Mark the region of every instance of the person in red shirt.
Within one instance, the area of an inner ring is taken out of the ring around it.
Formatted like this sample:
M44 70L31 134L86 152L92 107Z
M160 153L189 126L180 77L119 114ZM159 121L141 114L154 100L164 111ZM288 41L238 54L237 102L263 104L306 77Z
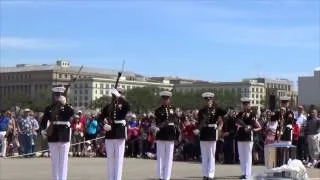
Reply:
M298 145L298 142L300 134L300 127L298 123L297 125L297 120L295 119L293 124L293 128L292 132L293 130L292 144L296 146Z
M194 153L195 151L195 137L194 130L198 128L197 127L194 119L188 120L190 119L186 119L186 120L184 123L184 125L182 131L183 139L185 143L184 147L183 148L183 152L184 160L189 160L190 158L193 159L195 155Z

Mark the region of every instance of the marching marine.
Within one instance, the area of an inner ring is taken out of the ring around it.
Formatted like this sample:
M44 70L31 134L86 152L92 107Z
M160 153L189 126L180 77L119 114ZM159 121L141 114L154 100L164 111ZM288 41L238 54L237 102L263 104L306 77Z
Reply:
M155 110L156 126L151 127L156 131L156 135L157 169L157 175L160 180L169 180L171 176L172 167L174 150L174 141L179 137L179 132L177 127L178 121L175 114L175 110L170 104L170 98L172 95L172 93L168 91L162 91L159 95L161 96L162 104L160 107Z
M122 94L124 90L121 87L116 89L112 89L111 92L113 97L113 101L102 109L101 115L98 122L104 124L103 127L106 131L105 139L107 158L107 180L121 180L122 176L123 162L124 158L125 146L125 142L127 135L126 121L125 119L127 114L130 110L130 106L128 102ZM107 123L103 123L105 119L107 120Z
M55 87L51 90L53 91L54 101L52 104L45 108L44 115L40 125L41 133L43 136L47 136L49 148L51 154L52 174L52 180L67 180L68 162L68 155L70 147L70 138L71 136L70 121L74 114L74 110L72 106L66 103L66 99L63 95L66 89L63 87Z
M261 127L259 123L256 118L256 113L252 112L250 104L251 100L250 98L241 98L242 103L243 107L243 111L239 112L237 116L236 124L236 128L237 134L236 138L238 142L237 144L238 146L238 151L241 169L242 174L241 179L248 179L251 177L252 159L253 137L253 131L257 131L261 130Z
M198 121L200 125L199 130L194 133L198 134L200 130L200 142L202 161L202 168L203 180L213 180L215 171L215 158L216 146L216 142L218 138L218 130L222 128L223 124L223 117L226 113L225 111L218 107L213 103L213 99L215 94L210 92L206 92L201 95L204 100L205 106L199 110L198 117Z

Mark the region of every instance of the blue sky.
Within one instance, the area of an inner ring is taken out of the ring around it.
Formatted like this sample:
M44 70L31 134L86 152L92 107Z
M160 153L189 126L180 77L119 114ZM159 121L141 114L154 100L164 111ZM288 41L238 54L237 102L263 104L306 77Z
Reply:
M121 67L122 60L126 60L125 69L146 75L159 76L177 76L187 78L215 81L237 81L244 78L257 76L287 78L297 81L297 76L311 74L314 68L320 65L320 0L310 0L300 1L296 0L252 1L248 0L242 1L231 0L225 1L113 1L50 1L17 1L1 0L1 66L10 66L19 63L37 64L42 63L53 63L58 59L69 59L72 64L115 69Z

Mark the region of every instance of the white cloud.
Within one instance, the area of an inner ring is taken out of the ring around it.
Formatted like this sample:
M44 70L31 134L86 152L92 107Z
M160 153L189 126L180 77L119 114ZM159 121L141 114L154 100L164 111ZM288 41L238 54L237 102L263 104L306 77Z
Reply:
M0 37L0 46L2 50L5 49L53 49L70 47L74 47L78 45L77 43L68 41L54 39L38 38L31 38L15 37L11 36L13 37Z

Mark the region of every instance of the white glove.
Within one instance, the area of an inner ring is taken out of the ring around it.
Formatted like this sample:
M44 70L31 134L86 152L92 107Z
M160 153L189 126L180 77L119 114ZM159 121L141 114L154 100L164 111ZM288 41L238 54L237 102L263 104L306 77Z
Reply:
M113 88L111 91L111 94L115 95L118 99L121 95L117 90Z
M161 130L157 127L155 126L154 126L150 128L152 129L151 130L155 133L156 133Z
M196 130L193 130L194 135L198 135L200 132L200 130L198 129L194 129Z
M44 130L42 130L41 133L42 136L46 136L47 134L48 133Z
M214 124L213 127L215 129L217 129L217 124Z
M66 103L66 99L65 96L62 96L62 95L58 97L58 101L63 105L67 104Z
M107 124L104 125L104 130L109 131L111 130L111 126Z

